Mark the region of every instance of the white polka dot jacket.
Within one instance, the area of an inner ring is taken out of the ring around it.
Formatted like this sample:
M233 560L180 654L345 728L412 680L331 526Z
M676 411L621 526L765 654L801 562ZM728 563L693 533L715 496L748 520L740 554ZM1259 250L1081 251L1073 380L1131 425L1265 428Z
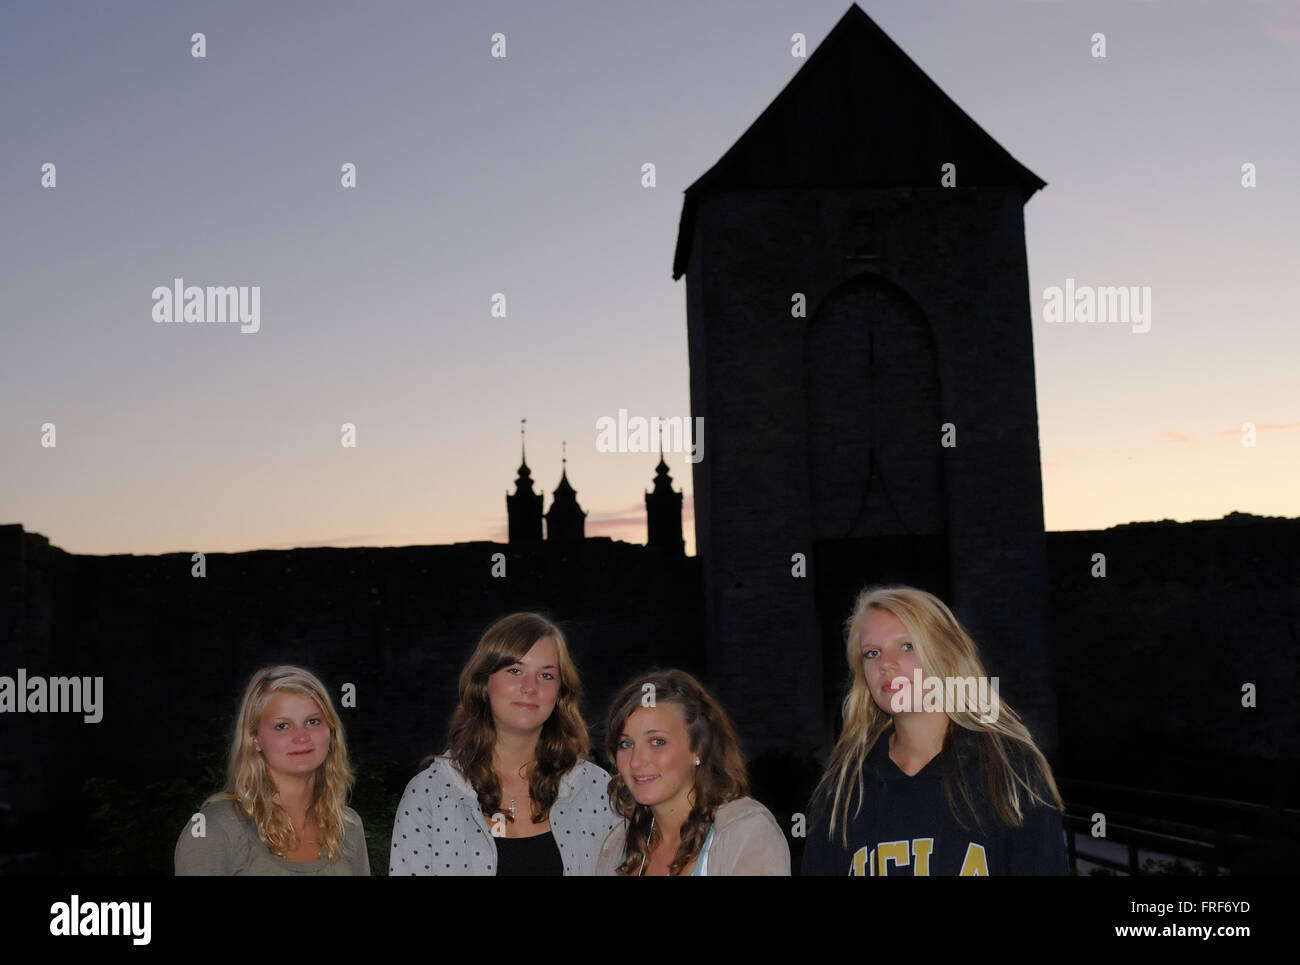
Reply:
M389 876L426 875L495 876L497 869L497 849L488 818L483 814L475 791L451 759L441 755L409 782L396 812L390 856ZM610 809L608 794L609 775L597 765L581 760L561 779L558 796L549 814L551 829L561 855L565 875L594 875L599 851L609 831L622 820Z

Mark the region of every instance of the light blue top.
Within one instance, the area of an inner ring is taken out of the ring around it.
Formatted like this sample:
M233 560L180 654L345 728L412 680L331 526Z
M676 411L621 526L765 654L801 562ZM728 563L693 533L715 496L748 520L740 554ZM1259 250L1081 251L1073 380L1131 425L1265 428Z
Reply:
M721 877L769 875L790 876L789 849L782 830L768 810L752 798L744 797L729 802L719 807L692 875ZM620 821L609 834L600 850L596 873L602 876L616 876L626 856L627 821Z
M712 824L703 844L698 858L691 876L707 876L707 862L708 854L713 838L713 826Z

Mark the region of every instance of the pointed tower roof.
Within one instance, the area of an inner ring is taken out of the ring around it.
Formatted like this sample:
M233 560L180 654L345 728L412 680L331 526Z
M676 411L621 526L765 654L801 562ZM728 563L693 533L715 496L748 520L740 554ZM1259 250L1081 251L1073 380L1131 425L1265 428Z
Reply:
M656 467L656 473L654 481L654 493L666 492L673 492L671 474L670 476L669 468L661 456L660 461Z
M576 542L584 539L586 512L582 510L576 499L576 492L567 479L567 453L562 459L562 476L552 495L552 503L545 515L547 523L547 540L554 542Z
M721 159L686 190L673 268L673 279L681 278L689 264L699 197L715 191L791 188L938 188L943 163L955 163L958 187L1014 186L1025 201L1046 183L1012 157L929 78L855 3L777 97Z
M526 419L521 419L521 464L517 472L517 477L515 483L516 489L514 494L531 493L533 489L533 484L530 471L526 463L526 452L524 436Z
M553 491L552 498L552 510L559 506L565 509L573 508L581 512L576 499L576 492L567 479L567 453L562 458L562 474L559 482Z
M542 509L544 494L534 492L531 473L526 463L523 440L525 420L521 418L521 462L515 483L515 493L506 495L508 522L508 539L511 546L518 546L538 544L542 539Z
M664 459L662 438L663 430L661 424L659 434L659 450L660 458L656 468L653 493L657 494L666 493L674 493L669 467Z
M526 464L521 464L518 470L517 477L515 481L515 494L533 491L533 483L530 471Z
M647 546L656 550L666 550L680 557L684 551L681 517L683 495L673 489L669 468L663 456L663 430L661 423L659 439L659 462L657 466L653 491L648 491L644 496L647 516Z

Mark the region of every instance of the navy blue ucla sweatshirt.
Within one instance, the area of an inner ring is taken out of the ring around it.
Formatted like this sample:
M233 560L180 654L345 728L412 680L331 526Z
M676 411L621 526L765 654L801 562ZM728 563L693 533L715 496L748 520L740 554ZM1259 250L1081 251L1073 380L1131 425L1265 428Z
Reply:
M864 802L855 817L856 795L849 811L848 848L841 844L840 824L828 840L828 801L818 801L808 833L802 867L803 875L1065 875L1068 867L1061 816L1053 807L1035 806L1022 788L1019 796L1025 824L1016 829L1001 823L991 805L986 777L978 767L976 736L954 727L943 751L914 776L905 775L889 756L889 730L876 742L864 765ZM954 775L958 768L964 771L975 811L973 815L954 786L953 795L965 826L953 814L944 791L945 769ZM1011 759L1022 775L1031 774L1028 756L1012 752ZM1040 777L1032 782L1048 800Z

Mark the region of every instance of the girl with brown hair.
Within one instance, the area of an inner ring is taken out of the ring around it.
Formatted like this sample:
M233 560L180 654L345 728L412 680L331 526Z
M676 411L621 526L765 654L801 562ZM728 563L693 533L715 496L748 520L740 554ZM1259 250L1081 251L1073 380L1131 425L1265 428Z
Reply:
M609 775L585 759L590 743L579 709L580 682L559 627L536 613L516 613L495 622L483 635L459 677L459 704L450 722L447 750L410 781L396 812L389 875L592 875L600 843L616 820L604 791Z
M675 876L790 875L790 851L780 828L768 810L749 796L745 763L734 727L720 704L693 676L678 670L653 671L629 683L612 701L606 735L608 757L618 768L608 787L614 808L626 821L610 833L600 852L597 875Z

